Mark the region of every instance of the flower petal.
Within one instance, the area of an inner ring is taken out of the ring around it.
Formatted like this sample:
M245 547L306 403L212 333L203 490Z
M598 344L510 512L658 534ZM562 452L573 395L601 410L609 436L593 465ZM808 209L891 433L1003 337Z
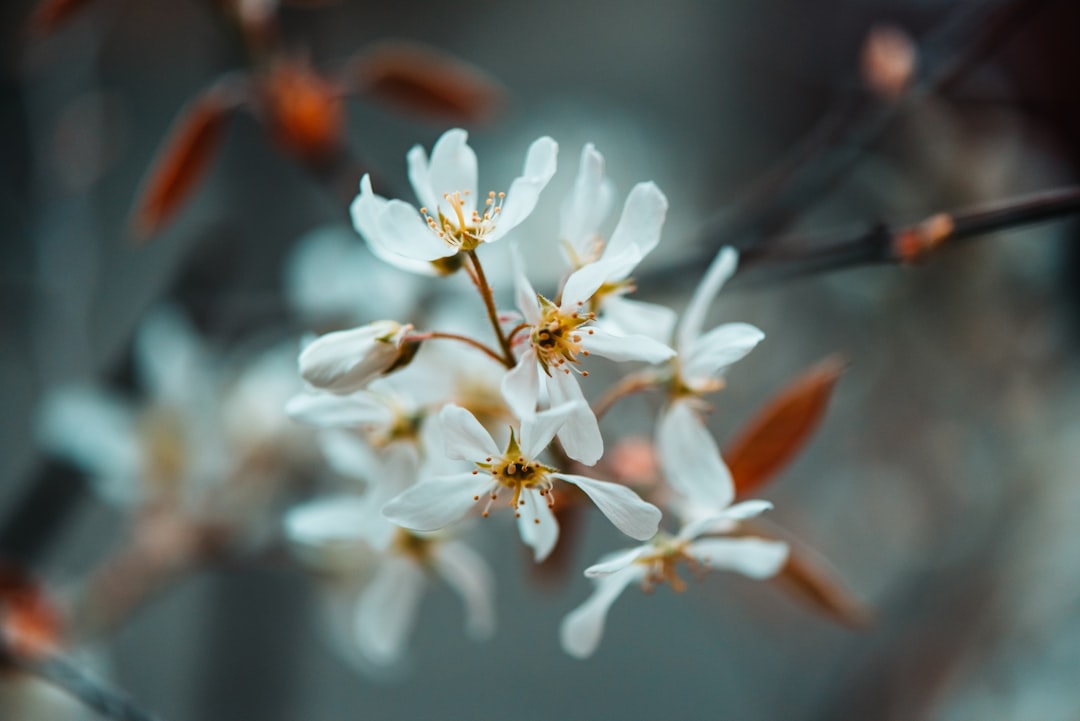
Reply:
M641 335L666 344L671 339L678 317L675 311L665 306L636 300L617 295L609 295L604 298L601 307L602 314L599 327L615 326L623 335Z
M383 251L382 255L391 254L415 261L432 261L457 254L458 249L440 238L428 225L413 206L400 200L389 200L378 215L376 236ZM379 249L373 246L373 252L379 253Z
M657 430L657 448L660 465L671 488L688 499L692 505L699 505L711 511L726 509L734 498L735 489L732 477L721 457L715 441L710 433L687 403L675 402L668 407L661 417Z
M618 573L599 579L591 596L581 605L569 613L563 620L560 626L560 642L564 651L577 658L585 658L593 654L599 643L602 636L607 613L612 604L630 583L641 580L643 569L631 568Z
M527 153L522 175L513 181L507 193L494 230L486 238L487 242L493 242L503 237L532 213L538 201L540 194L556 171L558 146L554 140L546 136L538 139L531 144Z
M553 407L541 412L521 416L520 445L523 456L529 459L535 459L547 447L558 430L566 423L569 418L578 413L591 412L583 402L573 402Z
M588 333L582 333L581 347L588 351L618 362L641 361L653 364L664 362L675 356L675 351L667 345L643 335L622 335L602 327L590 327Z
M466 614L466 633L475 639L482 640L491 637L495 630L494 581L492 573L485 560L461 541L447 541L436 545L432 557L435 570L463 598Z
M572 273L567 279L562 292L562 302L560 308L562 312L570 314L577 313L592 297L600 287L609 281L625 278L629 271L622 273L624 267L633 268L640 258L635 249L631 247L630 252L633 257L626 259L621 257L609 259L605 258L585 265Z
M535 326L541 319L541 313L536 291L531 284L524 270L524 263L517 245L511 244L511 260L515 282L515 301L518 308L527 323Z
M421 207L428 207L433 213L438 206L438 198L432 189L430 167L425 149L420 145L415 145L408 151L406 159L409 179Z
M568 257L571 267L577 267L591 260L590 254L601 224L610 210L613 194L612 184L604 178L604 159L591 143L583 147L579 163L579 169L572 191L566 198L561 208L560 237L576 257Z
M211 364L201 340L187 317L176 306L164 305L153 309L140 324L134 337L133 346L136 368L142 384L155 399L169 401L187 409L208 401L214 375Z
M764 338L764 333L754 326L746 323L727 323L714 328L700 337L688 348L684 348L680 357L680 371L687 383L707 382L720 376L725 369L745 356Z
M304 546L320 546L347 543L365 539L361 529L370 519L370 508L359 496L333 496L318 498L291 508L284 514L283 525L285 534L289 541Z
M382 510L383 516L399 526L418 531L434 531L449 525L463 517L476 502L476 496L483 497L493 485L490 476L467 472L424 481L410 488L387 503Z
M524 543L533 549L535 562L540 563L548 557L556 545L559 535L559 527L556 518L544 499L536 492L532 490L525 490L521 495L522 504L517 510L517 521L519 533Z
M738 254L733 248L725 247L719 252L696 289L683 316L676 341L676 348L682 353L688 352L695 340L700 336L706 315L718 292L736 270L738 261Z
M517 364L503 376L501 383L501 392L509 407L518 418L523 418L535 413L539 395L540 371L537 364L537 356L532 346L519 358Z
M375 481L380 465L372 448L352 432L336 429L330 429L318 435L317 441L330 469L348 478L366 481Z
M289 399L285 409L288 416L296 421L321 428L349 428L373 425L387 425L392 419L392 413L383 399L373 393L361 391L345 396L327 393L309 393L299 394Z
M591 578L607 576L630 567L636 559L649 552L651 545L645 545L614 554L589 567L585 570L584 575Z
M477 184L477 159L475 153L467 143L468 135L464 129L452 129L445 132L436 142L432 150L429 168L430 185L433 202L438 203L444 215L454 217L455 210L443 196L447 194L460 193L468 217L476 206ZM428 208L434 215L435 205Z
M573 412L557 434L567 454L571 458L589 466L595 464L603 454L603 440L595 414L589 407L574 374L555 370L550 377L545 374L541 376L546 386L550 403L553 407L565 404L573 404Z
M772 503L764 500L751 500L735 504L718 512L695 506L691 504L684 504L686 508L680 510L689 520L677 536L682 539L691 539L702 535L716 533L731 533L738 525L739 521L754 517L774 507Z
M646 182L635 185L628 196L620 219L605 249L604 256L610 254L623 254L631 246L635 248L640 259L653 250L659 242L662 228L668 208L667 198L653 182Z
M373 192L369 175L365 174L360 182L360 193L351 205L350 211L354 227L364 239L372 253L383 261L408 272L426 275L436 275L437 271L428 261L413 259L401 254L394 238L384 236L379 220L389 201ZM434 237L429 228L424 227L428 234Z
M446 455L455 460L481 461L486 458L500 455L499 447L488 432L468 410L454 404L450 404L443 407L439 413L438 419L444 440Z
M390 665L400 660L415 622L417 608L424 585L424 573L414 562L401 558L389 558L381 564L375 576L360 597L356 607L354 629L355 639L366 659L378 665Z
M786 543L758 538L709 538L693 542L686 547L686 552L705 565L718 570L728 570L737 572L755 579L762 579L774 576L781 570L789 555L789 548Z
M553 476L575 485L588 495L598 508L620 531L637 540L648 540L656 534L662 515L659 508L641 499L634 491L623 485L570 474L554 473Z

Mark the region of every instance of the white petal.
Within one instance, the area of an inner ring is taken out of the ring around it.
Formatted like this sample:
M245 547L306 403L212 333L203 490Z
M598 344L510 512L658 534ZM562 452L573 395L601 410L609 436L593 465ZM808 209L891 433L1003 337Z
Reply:
M183 407L205 400L203 394L211 392L213 372L201 340L185 315L177 307L166 305L153 309L140 324L134 339L135 364L142 384L154 398L176 403Z
M718 533L730 533L737 527L739 521L754 517L774 507L772 503L764 500L750 500L735 504L725 509L718 511L686 504L690 507L681 510L689 512L690 519L677 536L682 539L691 539L705 534Z
M604 159L592 144L586 144L582 149L577 176L572 190L563 203L561 211L560 238L570 245L577 257L569 259L572 265L576 266L587 260L586 256L602 222L609 212L613 194L612 186L604 177Z
M432 189L430 169L426 152L422 146L414 145L407 154L408 177L419 202L422 207L427 207L433 214L438 206L438 198Z
M399 252L393 237L384 237L379 220L389 201L375 194L372 190L369 176L365 174L361 180L361 191L350 208L353 225L364 239L372 253L381 260L408 272L426 275L437 275L437 270L429 262L406 257ZM434 237L429 228L425 228L429 234Z
M377 217L378 238L385 252L416 261L432 261L454 255L458 252L455 247L438 237L423 219L417 210L409 204L398 200L389 200Z
M525 544L534 549L534 560L538 563L546 559L556 545L559 534L559 527L556 518L544 499L536 491L526 490L521 495L521 500L525 502L516 510L518 514L517 522L520 536Z
M587 332L581 332L582 337L581 346L592 354L596 354L618 362L641 361L654 364L663 362L675 356L675 351L665 344L643 335L624 336L602 327L590 327Z
M685 348L680 358L680 371L688 383L707 381L720 376L725 369L745 356L764 338L764 333L754 326L744 323L727 323L716 327L697 339L689 348Z
M622 335L641 335L665 344L670 341L678 317L675 311L662 305L639 301L615 295L604 297L601 307L602 315L599 327L607 327L612 324Z
M478 495L482 500L493 484L489 475L468 473L436 478L419 483L393 499L382 508L383 516L399 526L418 531L436 531L462 518L476 502Z
M619 484L592 479L582 476L558 473L552 475L575 485L588 495L598 508L620 531L637 540L648 540L656 534L662 515L657 507L643 500L633 491L627 487Z
M335 472L349 478L372 482L377 480L376 475L381 466L370 446L351 432L336 429L332 429L318 435L317 441L330 468Z
M706 315L718 292L736 270L738 259L736 251L729 247L724 247L719 253L710 266L702 280L696 289L683 317L678 333L676 346L680 352L686 352L700 335Z
M528 350L519 358L515 367L505 374L501 382L501 392L508 405L517 417L522 418L535 413L539 395L540 371L534 349L530 346Z
M543 375L542 379L545 383L551 405L573 404L573 412L557 434L566 452L571 458L589 466L595 464L603 454L603 440L595 414L587 404L577 380L575 374L554 370L551 376Z
M524 268L524 263L517 245L511 244L511 259L515 282L515 301L526 322L533 326L540 322L541 316L537 294L527 277Z
M454 210L443 196L447 194L460 193L468 217L476 206L477 184L477 159L475 153L467 143L468 135L466 131L461 129L452 129L447 131L438 139L433 148L429 165L432 200L438 203L445 215L454 217ZM428 208L434 216L435 206Z
M362 391L346 396L327 393L305 393L294 396L287 402L285 410L288 416L294 420L321 428L347 428L374 425L387 425L392 419L392 413L384 399L372 393Z
M625 253L627 248L634 247L639 257L643 257L653 250L659 241L668 206L667 198L653 182L636 184L628 196L621 216L605 250L604 255Z
M562 302L560 308L564 313L573 314L578 312L604 283L615 279L624 264L623 259L619 258L615 261L600 260L583 266L571 274L567 279L562 292ZM636 264L636 256L632 264Z
M631 568L618 573L604 577L598 581L592 596L566 616L560 626L560 643L565 652L577 658L585 658L593 654L599 643L602 635L607 614L612 604L629 584L642 578L642 571L636 568Z
M434 568L444 580L459 593L464 603L466 614L466 632L474 639L481 640L491 637L495 631L494 580L486 561L465 544L458 541L448 541L436 545L433 555Z
M726 510L725 515L729 518L739 520L743 520L755 517L774 507L772 503L768 501L755 499L745 501L732 505Z
M358 328L325 334L306 346L299 356L300 374L313 387L341 394L351 393L359 390L390 367L399 355L398 342L404 327L392 321L379 321Z
M307 546L318 546L356 541L364 538L362 531L364 524L370 522L370 507L358 496L335 496L316 499L291 508L285 514L283 520L284 531L289 541Z
M592 413L583 402L575 402L557 406L541 412L522 416L520 436L520 447L524 456L529 459L535 459L547 447L558 430L566 423L569 418L578 413L587 412Z
M585 577L598 577L610 575L630 567L639 557L649 552L652 547L648 544L614 554L588 568L584 572Z
M414 562L399 558L390 558L381 564L374 578L364 590L357 604L354 629L356 641L367 660L379 665L393 664L401 658L415 622L417 608L424 585L424 573Z
M491 243L501 238L528 217L534 209L542 191L556 171L558 144L549 137L542 137L533 142L528 150L522 175L513 181L508 191L494 230L489 235L486 240Z
M95 387L83 386L69 386L50 391L44 398L36 417L36 435L43 447L86 471L95 487L108 502L120 505L132 505L140 499L141 491L139 480L142 470L143 453L136 430L134 412L124 401Z
M438 419L444 440L446 455L453 459L478 462L487 458L501 455L498 446L488 432L469 411L457 405L450 404L443 407L439 414Z
M788 557L789 549L787 543L757 538L709 538L690 543L685 550L703 564L718 570L731 570L756 579L762 579L774 576L781 570Z
M687 403L675 402L668 407L659 421L657 431L657 448L660 465L671 488L688 499L693 504L703 506L711 511L726 509L734 497L734 485L730 472L720 456L719 450L711 434Z

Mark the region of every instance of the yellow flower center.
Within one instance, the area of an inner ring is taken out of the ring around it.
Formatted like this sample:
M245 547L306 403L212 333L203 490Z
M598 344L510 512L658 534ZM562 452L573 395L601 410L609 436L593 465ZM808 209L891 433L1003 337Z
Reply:
M509 505L515 510L515 516L520 517L520 507L525 505L525 501L521 498L523 492L536 490L547 502L549 508L554 506L554 498L552 492L553 482L549 475L555 469L526 458L522 455L512 429L511 437L504 455L500 458L487 457L483 462L476 462L477 469L472 474L477 475L482 471L489 473L497 484L489 494L482 516L487 518L492 502L496 501L503 488L509 489L512 493ZM476 495L473 500L480 501L482 496ZM534 519L534 523L539 523L539 519Z
M578 355L588 356L589 352L581 348L582 334L592 335L594 331L590 328L582 328L583 325L595 319L595 314L591 312L582 314L580 310L574 314L565 313L557 306L542 296L538 296L541 304L542 315L540 320L532 329L531 340L541 367L550 376L553 368L569 373L572 366L566 364L579 365ZM583 376L588 376L588 371L580 371Z
M465 201L470 191L457 191L443 196L450 206L452 213L446 216L441 209L436 209L437 217L433 217L426 207L419 210L433 232L446 243L459 251L473 250L483 242L485 237L493 231L505 198L505 193L489 192L482 211L465 209Z

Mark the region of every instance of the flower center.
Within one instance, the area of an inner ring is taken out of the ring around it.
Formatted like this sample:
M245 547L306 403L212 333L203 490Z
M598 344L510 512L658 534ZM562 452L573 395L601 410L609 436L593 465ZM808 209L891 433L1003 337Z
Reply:
M582 329L583 325L595 319L593 312L568 314L542 296L538 296L541 302L542 312L541 320L532 328L531 341L537 353L538 362L546 373L550 376L553 368L569 373L572 366L563 367L569 363L579 365L578 355L588 356L589 352L581 348L582 334L593 335L593 330L589 328ZM583 376L588 376L588 371L580 371Z
M557 470L523 457L514 434L511 429L511 437L503 457L496 459L489 457L482 462L476 462L477 469L472 474L477 475L482 471L489 473L496 484L489 490L482 516L487 518L492 503L497 500L503 489L508 489L512 493L509 505L515 510L515 516L520 518L520 508L526 504L522 496L523 492L538 492L546 501L549 507L554 507L553 484L549 474ZM478 495L472 500L480 501L482 496ZM539 519L534 519L534 523L539 523Z
M441 239L452 247L461 251L474 250L495 229L496 221L505 199L505 192L489 192L485 201L483 212L465 206L470 191L457 191L443 195L452 210L450 215L444 214L441 209L436 208L437 218L432 216L425 206L420 211L431 230Z
M646 566L647 570L642 582L642 587L645 592L652 592L656 586L667 582L676 593L686 591L687 585L678 574L676 568L679 561L684 561L695 576L704 575L705 568L685 550L690 542L660 535L653 542L655 551L638 557L634 562Z

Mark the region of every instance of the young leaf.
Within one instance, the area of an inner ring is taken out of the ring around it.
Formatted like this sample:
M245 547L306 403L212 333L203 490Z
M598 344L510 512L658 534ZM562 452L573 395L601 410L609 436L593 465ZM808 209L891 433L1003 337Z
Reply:
M387 42L351 59L348 70L348 84L357 92L367 95L404 111L446 122L465 124L488 121L496 114L502 102L503 90L493 79L477 67L424 46Z
M764 484L793 459L805 444L821 420L836 383L844 368L844 362L838 357L830 357L801 374L771 399L743 429L741 433L728 447L723 455L730 470L739 496L744 496Z
M217 86L198 96L182 109L174 125L145 178L133 212L132 222L137 239L141 241L156 233L175 213L201 180L220 146L229 112L238 104L234 95L221 86Z

